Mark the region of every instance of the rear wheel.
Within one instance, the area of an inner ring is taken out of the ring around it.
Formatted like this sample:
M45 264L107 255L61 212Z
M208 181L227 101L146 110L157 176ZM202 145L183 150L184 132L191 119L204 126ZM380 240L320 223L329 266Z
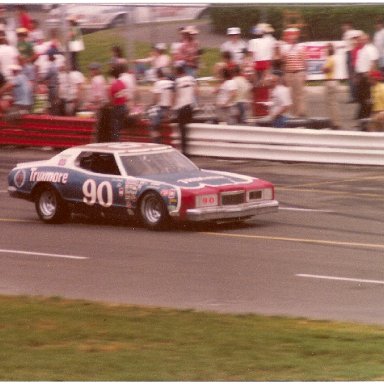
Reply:
M142 198L139 205L139 212L140 218L142 222L147 228L152 229L163 229L169 225L170 219L167 209L163 200L157 193L153 192L147 192Z
M41 220L47 223L57 223L65 221L69 218L69 211L65 203L62 199L58 193L53 187L49 186L44 186L38 190L35 200L35 207L38 215Z

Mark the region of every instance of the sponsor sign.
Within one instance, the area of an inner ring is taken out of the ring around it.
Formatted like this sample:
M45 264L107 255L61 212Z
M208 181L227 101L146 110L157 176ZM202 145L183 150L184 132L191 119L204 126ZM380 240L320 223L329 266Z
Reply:
M327 54L327 44L332 43L335 49L335 79L345 79L348 77L347 73L346 60L346 56L345 43L342 41L324 41L322 42L308 42L302 43L306 53L307 73L307 80L324 80L325 76L322 70L326 60Z

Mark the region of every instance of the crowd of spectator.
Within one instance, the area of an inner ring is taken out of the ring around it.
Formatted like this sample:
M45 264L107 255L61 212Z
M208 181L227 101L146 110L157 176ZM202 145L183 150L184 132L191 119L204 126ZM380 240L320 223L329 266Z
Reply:
M151 83L152 98L148 106L153 141L159 141L159 125L175 110L182 135L185 140L185 127L192 119L193 109L198 106L198 92L197 79L202 51L199 41L199 30L194 26L181 27L177 32L179 38L169 47L163 43L156 43L149 57L128 61L119 45L112 47L107 74L100 63L94 62L89 65L87 73L82 73L79 68L78 55L85 47L81 31L75 18L68 18L68 36L64 47L56 29L50 30L49 37L45 35L38 22L30 17L23 7L19 5L16 23L9 25L4 16L4 8L0 7L0 111L6 116L25 113L36 113L63 116L74 116L82 111L89 111L95 114L99 122L107 121L110 126L110 140L119 140L119 134L128 112L134 113L140 101L137 82ZM307 118L305 87L307 71L306 51L300 41L300 29L286 28L280 41L275 38L273 26L262 22L252 29L253 36L248 42L242 38L242 31L237 27L228 28L226 40L220 47L220 59L211 70L215 80L214 95L217 120L232 124L246 124L251 114L252 104L259 103L267 107L272 127L285 127L289 118ZM379 19L372 43L368 34L353 28L352 23L344 23L342 28L346 51L350 102L358 105L356 120L370 118L375 122L368 126L367 130L381 130L384 117L384 98L381 80L384 72L384 23ZM327 47L327 59L322 69L325 77L324 94L332 129L341 129L339 87L336 71L335 46L330 42Z

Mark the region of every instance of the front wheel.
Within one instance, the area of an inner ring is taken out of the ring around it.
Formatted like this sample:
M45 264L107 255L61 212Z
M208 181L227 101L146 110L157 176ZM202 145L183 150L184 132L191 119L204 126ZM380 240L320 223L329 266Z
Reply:
M41 220L47 223L57 223L62 222L68 219L69 215L69 211L65 203L60 196L56 190L53 187L47 186L40 189L36 195L35 203L35 207L38 215Z
M170 219L167 209L163 200L157 193L153 192L147 192L143 197L140 202L139 207L139 212L140 218L142 222L147 228L152 229L163 229L169 225Z

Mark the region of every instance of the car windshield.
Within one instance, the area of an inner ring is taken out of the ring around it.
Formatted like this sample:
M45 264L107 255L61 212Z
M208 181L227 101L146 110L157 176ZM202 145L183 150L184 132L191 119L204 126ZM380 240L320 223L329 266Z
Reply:
M121 159L127 174L131 176L146 176L160 174L168 174L198 170L197 166L194 164L187 158L177 151L168 151L166 152L150 153L133 155L121 156Z

